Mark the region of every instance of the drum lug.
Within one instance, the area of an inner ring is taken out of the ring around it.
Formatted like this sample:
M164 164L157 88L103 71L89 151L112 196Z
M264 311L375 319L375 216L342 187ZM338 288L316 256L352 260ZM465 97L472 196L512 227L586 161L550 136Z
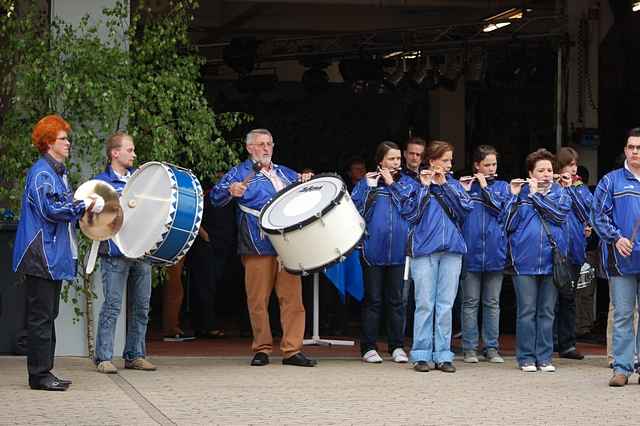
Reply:
M326 223L325 222L322 218L322 214L323 213L319 212L315 214L315 217L319 220L323 227L326 227Z
M339 262L343 262L346 258L342 253L340 249L337 248L335 249L338 255L338 260Z
M289 240L287 237L285 232L283 231L285 230L280 230L281 237L282 237L285 242L288 242Z
M304 268L302 264L300 263L299 262L299 266L301 273L302 276L308 276L309 274Z

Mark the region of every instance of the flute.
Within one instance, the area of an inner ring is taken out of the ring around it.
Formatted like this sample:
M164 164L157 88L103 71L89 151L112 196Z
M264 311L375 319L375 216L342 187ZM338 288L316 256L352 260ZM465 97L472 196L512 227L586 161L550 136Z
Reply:
M459 182L464 183L471 182L477 178L474 176L463 176L459 178ZM498 174L493 174L491 175L484 175L486 181L489 182L493 181L498 178Z
M396 167L398 168L392 168L388 169L392 175L394 175L398 173L401 169L401 167ZM378 166L377 172L370 176L374 178L380 176L381 174L382 169L379 167Z
M546 189L550 187L553 183L553 181L538 181L537 185L539 189ZM512 179L510 183L513 184L528 185L529 181L527 179L517 178L516 179Z

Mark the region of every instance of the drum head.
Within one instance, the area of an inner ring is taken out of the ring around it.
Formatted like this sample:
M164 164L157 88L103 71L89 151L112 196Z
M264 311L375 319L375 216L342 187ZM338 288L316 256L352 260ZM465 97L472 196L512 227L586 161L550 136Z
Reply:
M341 198L345 191L345 185L341 178L335 175L317 175L307 182L294 185L279 192L265 207L260 217L260 224L265 232L281 232L299 228L315 220L320 217L332 208L335 202Z
M172 200L172 183L168 172L163 164L158 162L150 162L144 164L131 176L122 193L120 201L124 215L124 222L122 228L113 239L124 255L130 258L137 258L141 257L154 248L162 241L162 235L167 231L167 225L170 221L170 208Z

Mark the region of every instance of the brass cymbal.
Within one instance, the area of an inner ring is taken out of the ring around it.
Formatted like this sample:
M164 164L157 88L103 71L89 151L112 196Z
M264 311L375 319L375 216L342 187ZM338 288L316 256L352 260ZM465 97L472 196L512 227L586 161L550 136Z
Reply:
M95 241L101 241L109 239L115 235L120 229L123 223L123 212L119 202L119 196L116 190L109 184L103 181L94 179L86 182L79 186L74 194L74 199L83 200L94 194L101 196L104 200L105 204L103 210L98 214L93 214L86 210L79 223L81 231L89 238Z

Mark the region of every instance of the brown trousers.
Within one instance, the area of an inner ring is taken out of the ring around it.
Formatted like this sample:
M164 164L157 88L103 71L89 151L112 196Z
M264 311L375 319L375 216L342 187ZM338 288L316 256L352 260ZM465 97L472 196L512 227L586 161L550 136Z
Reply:
M179 262L171 266L166 268L167 276L167 281L163 287L163 327L165 335L174 335L183 333L179 323L179 317L184 295L182 280L182 274L185 258L183 257Z
M245 270L245 283L248 306L253 333L253 341L252 348L253 352L263 352L271 355L273 344L268 309L269 301L272 291L275 289L279 304L283 336L281 342L281 351L285 358L292 356L301 351L303 341L305 325L305 311L302 301L301 278L279 269L276 256L266 256L250 255L241 257Z

